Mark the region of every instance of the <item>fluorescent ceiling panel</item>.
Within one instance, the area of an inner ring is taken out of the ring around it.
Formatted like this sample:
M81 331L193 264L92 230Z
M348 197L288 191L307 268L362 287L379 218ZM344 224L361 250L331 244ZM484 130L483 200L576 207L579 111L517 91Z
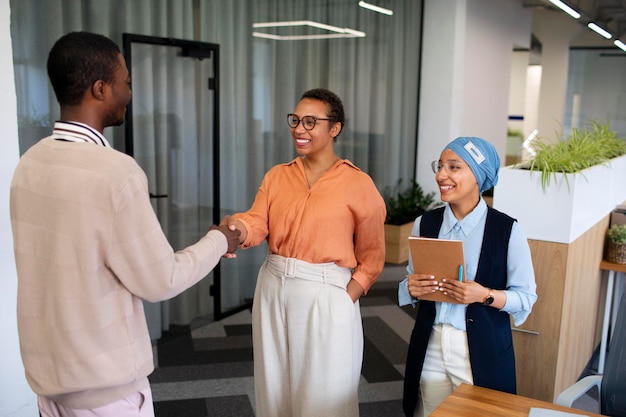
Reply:
M298 21L266 22L254 23L253 28L289 27L306 26L328 31L334 33L311 35L278 35L254 31L252 36L275 40L300 40L321 39L344 38L364 37L367 35L363 32L348 28L343 28L307 20L302 20Z
M589 22L587 26L592 30L597 33L603 37L607 39L611 39L612 38L612 34L607 31L596 24L592 22Z
M382 14L389 15L393 15L393 11L373 4L368 3L364 1L359 1L359 6L363 8L371 10Z
M549 0L550 2L565 12L569 15L578 20L581 16L581 14L566 4L559 0Z

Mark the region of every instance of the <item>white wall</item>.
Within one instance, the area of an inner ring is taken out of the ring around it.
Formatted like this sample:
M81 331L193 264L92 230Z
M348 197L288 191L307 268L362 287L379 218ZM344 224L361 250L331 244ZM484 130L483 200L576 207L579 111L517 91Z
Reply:
M529 64L529 52L525 50L521 50L513 52L512 59L511 77L510 86L509 103L508 107L509 115L524 115L524 106L526 91L526 81L527 71Z
M527 67L526 78L526 92L524 106L524 115L523 130L525 139L529 137L537 128L538 131L538 111L541 82L542 67L539 65L530 65ZM529 159L531 156L525 149L522 154L522 160Z
M2 59L0 67L0 120L2 143L2 152L0 152L0 332L2 339L0 346L0 416L22 417L33 417L38 415L36 398L26 382L19 350L16 322L16 304L17 282L13 253L13 247L9 213L9 187L13 172L19 157L16 98L13 70L10 28L10 11L9 0L0 0L0 55Z
M571 41L581 31L581 24L566 14L543 10L537 10L533 16L533 32L542 44L541 61L541 80L538 105L538 117L537 122L538 138L548 141L558 142L558 134L561 130L564 115L569 59L569 49Z
M460 38L465 31L466 0L424 0L423 40L418 122L417 165L416 179L425 192L436 191L433 175L430 166L431 161L437 159L442 149L459 131L459 111L456 96L462 95L461 66L459 62L464 61Z
M479 136L493 143L504 162L507 134L510 80L514 46L529 48L531 38L532 10L523 8L518 0L425 0L424 11L422 74L420 89L420 109L418 131L417 180L427 192L437 190L429 163L438 157L443 147L456 136Z

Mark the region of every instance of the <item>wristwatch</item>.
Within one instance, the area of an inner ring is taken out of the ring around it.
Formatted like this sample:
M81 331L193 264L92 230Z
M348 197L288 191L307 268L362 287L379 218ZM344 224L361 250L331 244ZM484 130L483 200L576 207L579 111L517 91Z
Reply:
M483 304L488 306L492 304L494 301L494 295L492 290L490 289L489 288L489 293L485 299L483 300Z

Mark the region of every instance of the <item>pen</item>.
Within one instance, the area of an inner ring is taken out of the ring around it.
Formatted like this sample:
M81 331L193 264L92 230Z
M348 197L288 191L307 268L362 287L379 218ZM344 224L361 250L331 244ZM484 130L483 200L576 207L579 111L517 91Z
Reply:
M459 266L458 278L459 282L462 282L463 280L463 267L464 266L460 265Z

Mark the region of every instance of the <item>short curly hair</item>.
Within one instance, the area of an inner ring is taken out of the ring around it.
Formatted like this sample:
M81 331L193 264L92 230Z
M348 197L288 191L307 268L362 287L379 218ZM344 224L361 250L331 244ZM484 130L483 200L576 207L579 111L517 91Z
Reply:
M110 39L102 35L86 32L71 32L58 39L51 49L47 61L47 71L58 102L62 105L76 105L81 103L85 92L99 79L109 84L114 81L115 73L119 66L118 56L121 52L119 46Z
M322 88L317 88L306 91L302 94L301 99L314 99L326 103L329 108L327 115L331 122L339 122L341 126L340 134L345 122L345 116L343 104L340 98L336 94L329 90ZM339 135L339 134L335 137L335 141Z

